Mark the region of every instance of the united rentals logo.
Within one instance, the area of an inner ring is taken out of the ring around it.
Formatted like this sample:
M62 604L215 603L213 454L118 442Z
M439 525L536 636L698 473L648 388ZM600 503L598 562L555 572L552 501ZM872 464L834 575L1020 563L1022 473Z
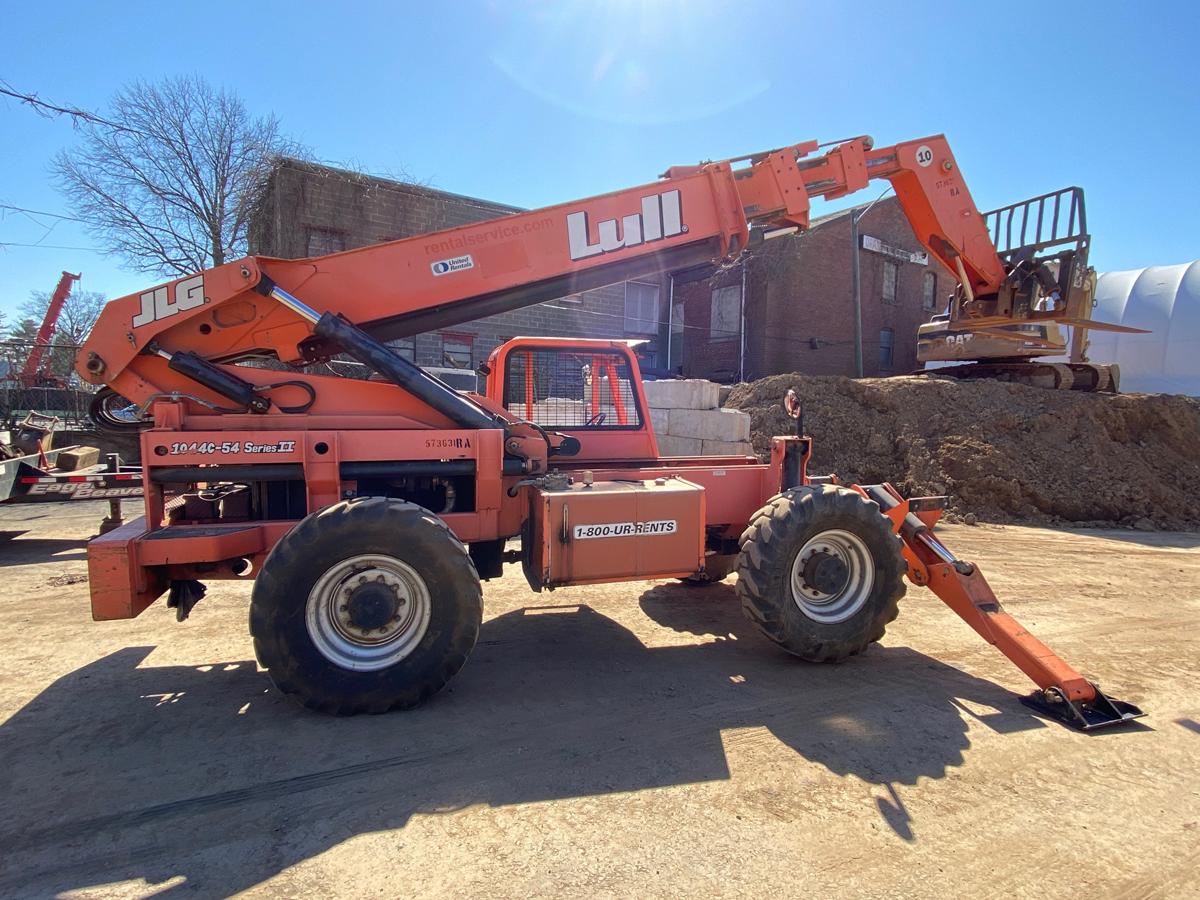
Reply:
M573 261L682 234L688 230L682 221L680 191L674 190L641 198L641 212L623 217L618 224L617 219L602 220L597 224L598 242L593 244L589 240L588 214L584 211L568 214L567 221L570 257Z

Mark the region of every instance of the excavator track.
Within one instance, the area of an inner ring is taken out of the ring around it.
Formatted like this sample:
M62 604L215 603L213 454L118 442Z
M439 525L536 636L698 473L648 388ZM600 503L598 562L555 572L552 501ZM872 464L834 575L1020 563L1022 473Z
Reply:
M1119 393L1119 370L1117 366L1082 363L1014 362L978 362L927 370L922 373L964 379L987 379L1017 383L1054 390L1071 390L1085 392Z

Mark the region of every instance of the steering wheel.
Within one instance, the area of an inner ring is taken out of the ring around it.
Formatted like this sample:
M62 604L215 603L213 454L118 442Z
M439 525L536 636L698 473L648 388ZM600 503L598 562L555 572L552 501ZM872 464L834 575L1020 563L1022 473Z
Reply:
M606 412L599 412L591 417L584 423L584 427L597 426L603 424L606 418Z

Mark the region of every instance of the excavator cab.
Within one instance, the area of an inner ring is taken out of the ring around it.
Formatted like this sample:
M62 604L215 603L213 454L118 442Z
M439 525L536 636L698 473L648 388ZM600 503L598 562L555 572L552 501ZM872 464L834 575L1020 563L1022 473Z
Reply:
M1001 309L1007 306L1010 314L1018 318L1036 317L1038 313L1058 312L1072 318L1090 318L1091 298L1088 259L1090 239L1087 229L1084 196L1081 188L1069 187L986 212L983 216L994 245L1008 272L1008 297L1006 302L1002 291Z

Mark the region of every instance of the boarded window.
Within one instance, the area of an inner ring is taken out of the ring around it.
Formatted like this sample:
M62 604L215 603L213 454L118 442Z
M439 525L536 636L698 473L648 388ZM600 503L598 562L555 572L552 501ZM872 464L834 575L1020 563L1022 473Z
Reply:
M309 227L307 231L307 257L320 256L344 251L346 248L345 233L325 228Z
M740 284L713 289L711 303L710 342L734 340L740 335L741 302L742 298Z
M889 370L893 367L894 347L894 330L891 328L884 328L880 330L879 349L879 365L881 370Z
M472 368L472 337L467 335L442 335L442 357L444 366L468 369Z
M890 261L883 261L883 268L882 293L882 302L889 304L896 304L897 298L898 264Z
M659 326L659 285L636 282L625 282L625 332L637 334L656 334Z
M922 308L927 311L936 309L937 278L935 273L931 271L926 271L923 276L922 293Z

